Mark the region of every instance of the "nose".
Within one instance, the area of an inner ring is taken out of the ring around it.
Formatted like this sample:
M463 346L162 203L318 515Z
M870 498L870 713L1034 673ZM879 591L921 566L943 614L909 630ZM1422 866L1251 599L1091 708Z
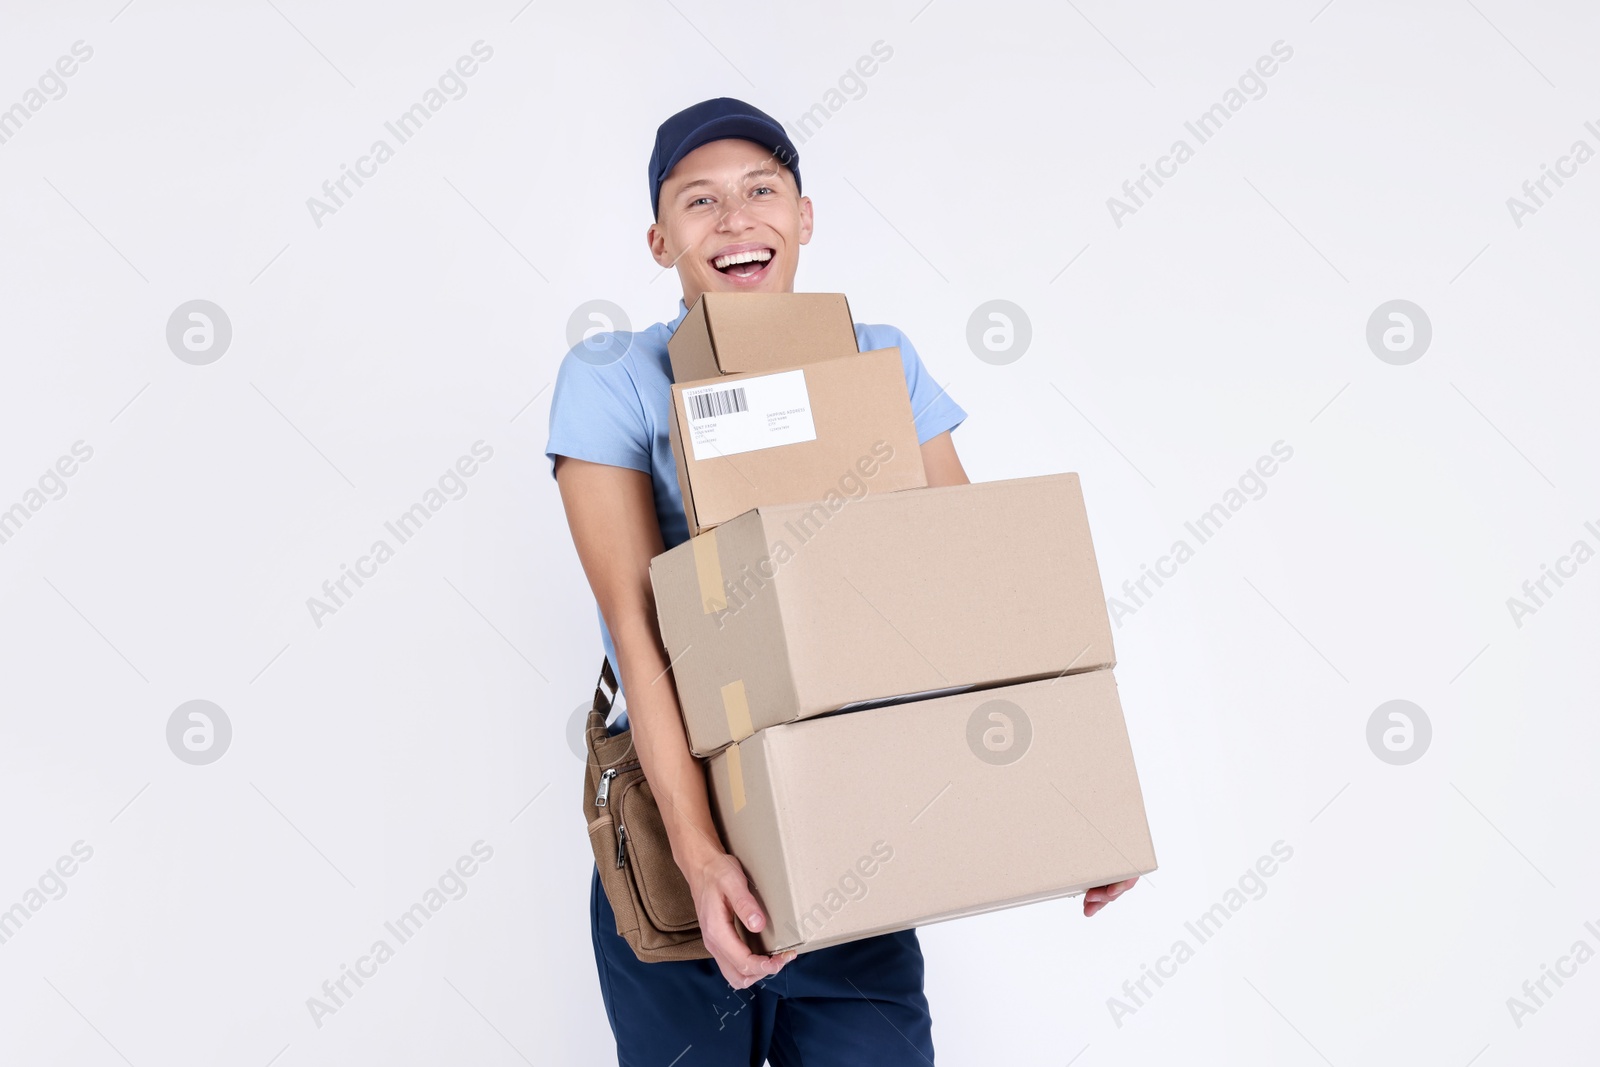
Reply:
M747 222L742 213L745 204L742 199L736 196L731 196L724 201L725 206L719 215L718 230L734 232L747 228Z

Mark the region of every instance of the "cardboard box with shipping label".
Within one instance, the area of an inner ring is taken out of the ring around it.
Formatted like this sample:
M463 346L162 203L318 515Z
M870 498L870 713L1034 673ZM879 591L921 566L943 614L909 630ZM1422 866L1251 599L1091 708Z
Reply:
M926 479L899 348L889 348L764 372L733 374L672 385L669 434L690 533L700 533L759 505L820 500L884 444L891 453L875 477L874 489L885 491L924 487Z
M656 557L650 566L657 613L692 751L705 757L764 728L853 706L969 687L997 686L1114 665L1112 634L1078 477L1072 473L885 493L881 479L899 456L877 468L866 465L807 504L761 506Z
M770 920L754 938L762 952L807 951L868 936L1077 893L1157 869L1128 734L1111 669L1080 674L827 716L764 729L718 754L707 767L716 821L731 852L740 860Z

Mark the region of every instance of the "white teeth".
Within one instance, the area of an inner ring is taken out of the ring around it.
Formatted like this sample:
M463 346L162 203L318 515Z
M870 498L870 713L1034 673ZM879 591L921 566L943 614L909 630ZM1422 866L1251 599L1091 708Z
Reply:
M733 265L751 262L765 262L771 259L772 253L768 250L763 249L736 253L716 258L713 262L716 269L721 270Z

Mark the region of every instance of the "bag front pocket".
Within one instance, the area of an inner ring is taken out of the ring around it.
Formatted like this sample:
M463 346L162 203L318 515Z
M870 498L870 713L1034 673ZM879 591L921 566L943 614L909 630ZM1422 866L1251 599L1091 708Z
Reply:
M642 906L652 924L663 931L676 932L697 929L698 920L690 887L672 856L670 844L663 819L642 772L613 784L612 797L616 812L616 833L618 856L631 869Z

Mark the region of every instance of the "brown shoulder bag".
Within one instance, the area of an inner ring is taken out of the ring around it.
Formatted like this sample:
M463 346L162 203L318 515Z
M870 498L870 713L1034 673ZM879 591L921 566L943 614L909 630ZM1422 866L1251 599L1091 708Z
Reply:
M607 732L607 720L618 688L608 660L604 659L585 729L587 754L583 807L601 884L615 916L618 931L642 962L710 958L701 938L692 893L673 857L664 823L633 746L631 728L613 736Z

